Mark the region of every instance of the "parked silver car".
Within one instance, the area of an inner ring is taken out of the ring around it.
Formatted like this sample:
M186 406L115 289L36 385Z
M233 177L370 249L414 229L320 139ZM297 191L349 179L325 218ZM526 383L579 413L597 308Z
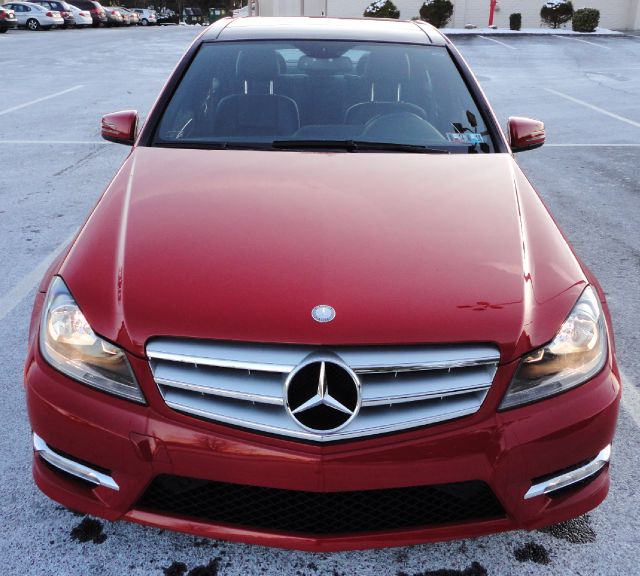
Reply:
M138 25L140 22L140 18L139 14L131 9L119 6L115 8L117 8L125 18L126 23L129 25Z
M104 6L105 14L107 18L106 26L120 26L124 25L124 18L121 12L116 7L110 6Z
M92 26L93 20L91 14L88 10L82 10L74 5L70 4L70 8L75 20L75 28L81 28L88 27Z
M29 2L11 2L4 5L14 11L18 22L18 27L25 27L30 30L50 29L59 26L63 26L64 20L58 11L54 11L40 5Z
M140 24L144 26L157 24L157 16L155 11L153 10L138 8L133 8L133 12L134 11L139 14L140 18Z

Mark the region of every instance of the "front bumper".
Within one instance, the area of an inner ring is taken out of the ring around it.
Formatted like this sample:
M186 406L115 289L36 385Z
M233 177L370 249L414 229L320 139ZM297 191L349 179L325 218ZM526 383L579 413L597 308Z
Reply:
M516 366L500 366L492 389L479 412L459 420L380 437L322 446L267 436L199 420L170 410L162 401L145 360L129 357L150 404L144 407L108 395L74 382L50 367L32 345L25 372L29 413L34 432L56 453L107 475L119 488L82 482L52 466L39 455L34 456L34 479L43 492L69 508L109 519L123 519L215 538L314 551L327 551L400 545L467 537L513 529L532 529L578 516L597 506L608 494L609 476L606 464L590 478L558 493L525 498L532 486L552 476L592 461L613 440L621 387L610 366L584 385L548 400L502 413L495 410ZM174 512L151 510L139 505L148 487L160 475L323 494L427 486L480 481L489 486L505 513L497 517L390 530L322 535L208 521Z

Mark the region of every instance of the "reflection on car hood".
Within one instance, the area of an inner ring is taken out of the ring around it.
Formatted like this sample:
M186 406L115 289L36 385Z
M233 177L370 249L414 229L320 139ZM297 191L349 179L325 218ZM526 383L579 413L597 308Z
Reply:
M158 335L251 341L323 344L497 342L506 360L551 339L583 288L585 280L578 263L548 213L512 159L508 154L476 155L362 154L264 151L221 151L138 148L131 154L88 221L60 271L95 331L142 356L146 339ZM311 318L312 307L327 303L336 309L335 321L321 325Z

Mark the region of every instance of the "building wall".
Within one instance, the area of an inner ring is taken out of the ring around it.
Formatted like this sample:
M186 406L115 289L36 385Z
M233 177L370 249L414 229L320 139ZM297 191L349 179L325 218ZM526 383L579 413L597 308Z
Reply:
M640 0L636 0L636 6L632 8L631 16L630 20L632 23L630 29L640 30Z
M280 15L299 15L304 4L305 15L321 15L326 4L327 16L344 17L360 17L371 0L260 0L260 13L265 16ZM600 25L605 28L620 29L640 29L640 0L573 0L574 8L588 7L597 8L601 14ZM494 19L494 23L500 28L509 28L509 14L517 12L522 14L522 28L533 28L541 26L539 12L545 0L499 0ZM482 27L488 24L490 0L454 0L454 15L448 27L463 28L467 23ZM418 15L422 0L394 0L402 19L409 19Z
M600 12L600 25L605 28L618 29L632 28L634 21L630 16L632 5L637 4L637 0L573 0L574 10L584 7L597 8ZM509 14L518 12L522 14L522 28L538 28L541 24L539 13L545 0L498 0L497 8L493 22L501 28L509 28ZM489 0L466 0L466 10L456 12L455 21L449 24L457 28L462 27L468 23L483 26L488 25L489 9ZM566 26L570 27L570 23Z

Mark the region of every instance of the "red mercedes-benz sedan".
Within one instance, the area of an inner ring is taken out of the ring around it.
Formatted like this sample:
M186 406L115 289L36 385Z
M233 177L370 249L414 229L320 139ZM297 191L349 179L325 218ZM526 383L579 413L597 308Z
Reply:
M548 525L585 513L605 499L609 483L608 466L621 391L609 316L602 289L573 252L512 155L543 144L544 125L525 118L511 118L505 137L471 72L450 41L426 23L369 20L247 18L221 20L203 32L183 57L138 134L136 112L120 112L103 117L102 136L134 147L74 241L47 272L35 301L25 373L28 406L33 432L35 481L44 493L70 508L112 520L121 519L218 538L307 550L337 550L408 544Z

